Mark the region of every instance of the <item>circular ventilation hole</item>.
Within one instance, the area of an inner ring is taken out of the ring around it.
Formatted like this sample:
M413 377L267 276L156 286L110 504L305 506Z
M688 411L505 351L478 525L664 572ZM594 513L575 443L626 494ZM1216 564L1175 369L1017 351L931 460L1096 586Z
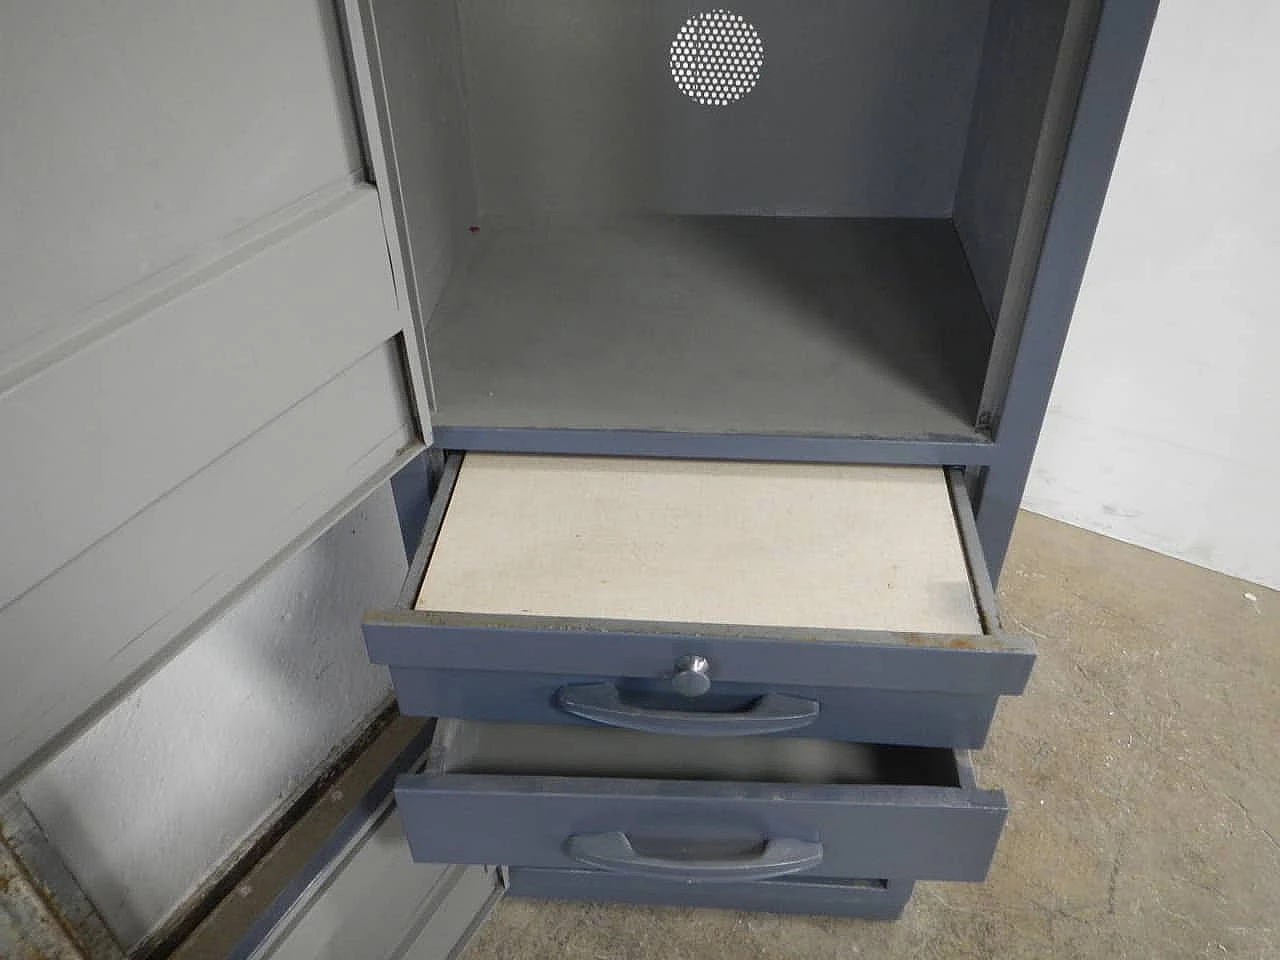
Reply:
M680 90L696 102L708 106L724 106L741 99L755 87L759 80L764 60L763 43L756 28L739 15L722 8L694 15L681 28L670 46L670 67L673 79Z

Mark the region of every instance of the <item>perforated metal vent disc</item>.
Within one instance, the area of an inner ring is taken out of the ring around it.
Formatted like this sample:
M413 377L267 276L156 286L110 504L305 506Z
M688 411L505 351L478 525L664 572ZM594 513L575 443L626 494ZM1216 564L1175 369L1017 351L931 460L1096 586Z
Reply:
M682 26L670 47L670 67L673 79L680 90L700 105L720 107L738 101L752 91L759 81L764 61L764 45L756 28L743 17L726 9L716 9L694 15Z

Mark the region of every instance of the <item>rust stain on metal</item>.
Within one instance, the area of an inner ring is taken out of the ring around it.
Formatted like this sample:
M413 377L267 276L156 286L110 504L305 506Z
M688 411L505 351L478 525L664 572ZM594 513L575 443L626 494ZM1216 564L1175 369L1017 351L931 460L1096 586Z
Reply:
M27 960L123 960L123 954L82 893L21 802L9 800L0 804L0 957Z
M65 932L55 918L51 916L42 900L6 847L0 860L0 956L12 957L16 960L82 960L82 955L66 937Z
M907 633L900 636L902 644L910 647L938 649L971 650L987 649L991 647L986 637L980 636L969 637L965 636L944 636Z

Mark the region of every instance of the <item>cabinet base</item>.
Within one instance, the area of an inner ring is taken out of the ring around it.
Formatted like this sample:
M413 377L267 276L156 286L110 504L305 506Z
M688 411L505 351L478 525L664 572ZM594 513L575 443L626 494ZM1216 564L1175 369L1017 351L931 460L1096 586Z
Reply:
M507 894L522 897L715 908L757 912L837 916L889 920L899 918L913 891L914 881L853 880L845 881L793 879L723 884L694 884L646 879L590 870L563 870L514 867L507 870Z

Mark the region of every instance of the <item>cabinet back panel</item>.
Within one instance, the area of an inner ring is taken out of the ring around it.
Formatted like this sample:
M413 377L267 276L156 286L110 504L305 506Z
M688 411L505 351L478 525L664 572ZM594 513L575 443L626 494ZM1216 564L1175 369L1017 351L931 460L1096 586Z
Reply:
M735 103L705 106L684 93L671 76L671 45L686 22L719 7L682 0L459 0L469 119L483 213L610 212L731 213L881 217L949 217L959 178L988 17L988 0L735 0L725 5L758 33L763 59L757 83ZM755 43L738 23L730 44Z

